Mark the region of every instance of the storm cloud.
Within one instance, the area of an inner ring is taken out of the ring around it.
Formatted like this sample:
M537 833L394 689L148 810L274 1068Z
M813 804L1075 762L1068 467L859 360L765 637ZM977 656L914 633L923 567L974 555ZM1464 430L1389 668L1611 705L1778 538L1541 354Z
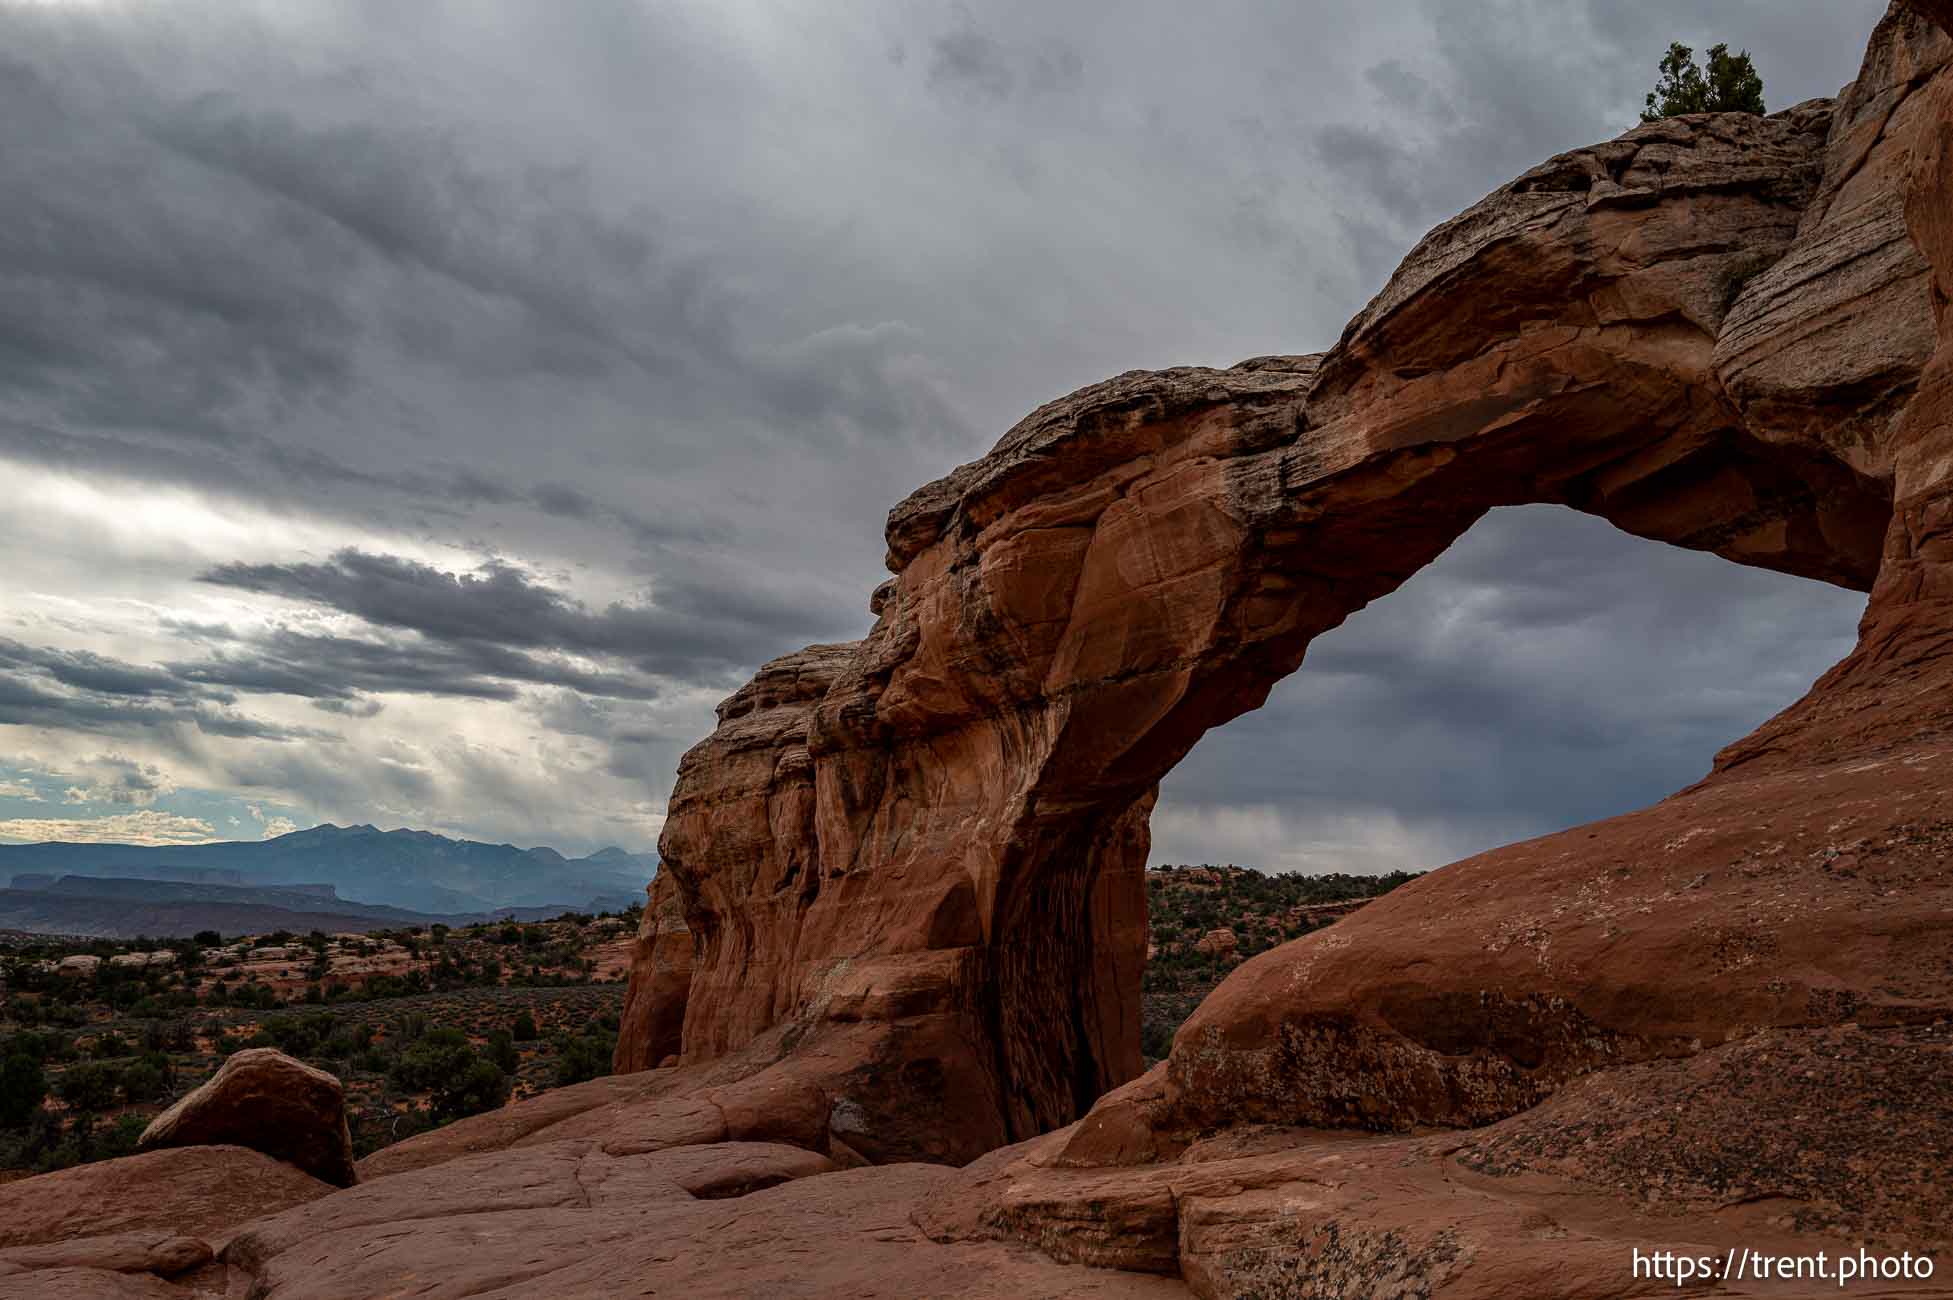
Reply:
M1729 4L1399 0L1376 4L959 3L735 6L657 1L145 6L0 3L0 193L0 736L0 835L56 826L34 803L158 838L300 819L375 822L581 848L654 841L678 755L712 725L712 705L767 657L865 632L889 505L987 446L1031 407L1112 372L1324 348L1425 229L1543 157L1626 129L1670 39L1750 48L1774 108L1833 91L1852 76L1878 0L1732 0ZM1643 802L1702 773L1716 747L1791 700L1847 644L1862 598L1655 547L1553 511L1493 514L1429 571L1319 644L1266 708L1209 737L1168 784L1155 823L1160 857L1370 869L1419 864Z

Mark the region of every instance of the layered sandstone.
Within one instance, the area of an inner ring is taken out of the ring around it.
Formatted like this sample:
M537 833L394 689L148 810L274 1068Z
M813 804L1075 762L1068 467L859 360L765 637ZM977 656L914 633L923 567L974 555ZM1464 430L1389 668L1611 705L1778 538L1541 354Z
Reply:
M660 873L647 888L647 899L633 947L626 1004L620 1018L619 1044L612 1063L617 1074L652 1069L676 1057L681 1045L685 1009L688 1003L692 969L693 942L673 875Z
M890 513L889 580L874 595L875 628L857 645L815 647L770 664L721 710L721 727L683 763L661 849L695 941L679 1061L715 1060L779 1026L849 1037L826 1084L852 1112L954 1133L957 1158L1066 1123L1136 1071L1146 821L1157 782L1206 730L1258 705L1317 635L1401 583L1495 506L1549 501L1596 514L1638 535L1880 594L1873 619L1921 620L1888 586L1920 561L1925 501L1938 499L1917 390L1936 336L1928 247L1905 219L1916 154L1935 124L1948 39L1924 20L1897 9L1876 33L1862 78L1836 103L1817 100L1765 118L1707 115L1656 123L1544 163L1429 235L1328 354L1120 376L1039 409L981 459L918 491ZM1700 1028L1653 1010L1698 995L1682 982L1641 1005L1625 984L1572 1003L1566 978L1526 982L1466 1016L1453 1002L1484 997L1495 966L1476 961L1429 995L1379 993L1403 1028L1338 1028L1322 1051L1352 1078L1523 1039L1522 1054L1562 1063L1519 1084L1477 1080L1491 1065L1432 1066L1373 1122L1487 1122L1608 1056L1664 1054ZM1783 1023L1804 993L1789 991L1717 1023ZM1281 1012L1235 1027L1264 1054ZM911 1085L896 1100L880 1083L895 1060ZM1480 937L1458 910L1459 945ZM1321 1016L1348 1012L1326 991ZM1648 962L1669 960L1651 931Z

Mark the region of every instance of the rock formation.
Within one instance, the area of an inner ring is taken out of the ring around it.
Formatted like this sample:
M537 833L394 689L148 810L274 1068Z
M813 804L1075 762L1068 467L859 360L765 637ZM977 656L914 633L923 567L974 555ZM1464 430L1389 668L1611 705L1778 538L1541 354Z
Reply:
M1711 114L1656 123L1539 166L1428 236L1328 354L1121 376L1040 408L985 457L912 494L888 518L889 581L874 594L875 627L860 644L814 647L773 662L721 708L719 729L683 761L661 849L695 942L679 1060L717 1060L783 1024L830 1041L835 1096L897 1128L922 1108L959 1158L1069 1122L1135 1072L1147 816L1158 781L1207 729L1260 704L1317 635L1393 589L1497 505L1560 502L1647 537L1877 594L1867 627L1934 628L1917 589L1938 573L1929 534L1941 489L1919 381L1936 341L1926 230L1938 217L1913 160L1934 126L1947 38L1920 17L1896 9L1875 35L1862 78L1839 100L1803 104L1766 118ZM1322 1048L1350 1078L1424 1070L1411 1057L1455 1058L1364 1123L1489 1122L1602 1059L1660 1054L1722 1025L1783 1023L1803 1015L1805 988L1735 1005L1713 1027L1657 1010L1696 996L1537 980L1467 1014L1419 977ZM1821 735L1784 741L1857 679L1891 669L1870 642L1805 704L1723 759L1755 776L1758 746L1809 754ZM1283 1051L1267 1033L1303 1014L1297 1002L1238 1027L1255 1052ZM1277 990L1290 963L1321 960L1289 950L1257 967ZM1489 968L1457 967L1458 996L1480 997ZM1360 1104L1338 1092L1306 1116L1316 1122ZM1342 985L1322 982L1323 1016L1343 1015ZM897 1096L880 1084L899 1064L911 1086Z
M233 1053L210 1079L151 1121L137 1143L143 1149L232 1144L250 1148L285 1161L324 1181L344 1188L357 1180L341 1082L331 1074L298 1061L273 1048L251 1048Z
M1238 950L1238 937L1232 929L1223 928L1208 931L1194 944L1195 950L1203 954L1231 954Z
M620 1074L661 1066L679 1053L691 978L693 942L674 880L670 873L661 873L651 882L634 947L627 1000L620 1019L620 1035L612 1066Z
M162 1295L179 1267L251 1296L609 1294L1622 1296L1675 1289L1630 1273L1630 1250L1945 1250L1953 1213L1953 667L1953 44L1943 3L1889 12L1852 88L1765 118L1707 115L1656 123L1544 163L1429 235L1329 353L1120 376L1036 411L993 450L896 507L869 637L776 659L720 708L718 728L680 766L617 1058L636 1072L546 1094L413 1138L363 1161L359 1188L265 1204L79 1221L72 1252L0 1258L0 1294ZM1458 862L1236 969L1179 1032L1168 1061L1137 1075L1147 820L1158 781L1207 729L1259 704L1318 634L1398 586L1492 507L1559 502L1648 537L1871 593L1857 648L1801 701L1719 755L1705 780L1649 809ZM1941 1280L1879 1294L1953 1294Z

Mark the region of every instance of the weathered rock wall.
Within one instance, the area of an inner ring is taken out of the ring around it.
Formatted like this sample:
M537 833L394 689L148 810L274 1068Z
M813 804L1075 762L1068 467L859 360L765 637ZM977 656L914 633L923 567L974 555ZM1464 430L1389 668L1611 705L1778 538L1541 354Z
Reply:
M693 941L675 879L663 871L647 886L647 900L634 942L626 1002L620 1017L619 1045L613 1057L614 1071L623 1074L652 1069L675 1057L681 1049L683 1025L692 975Z

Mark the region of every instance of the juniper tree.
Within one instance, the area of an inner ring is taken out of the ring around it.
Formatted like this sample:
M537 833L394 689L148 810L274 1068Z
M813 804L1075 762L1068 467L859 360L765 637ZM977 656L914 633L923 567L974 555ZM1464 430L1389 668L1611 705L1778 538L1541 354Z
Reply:
M1672 44L1660 65L1661 76L1654 91L1648 94L1641 121L1650 122L1684 114L1706 112L1741 112L1762 115L1765 111L1762 81L1747 50L1731 56L1725 43L1709 48L1706 70L1695 62L1693 48L1677 42Z

